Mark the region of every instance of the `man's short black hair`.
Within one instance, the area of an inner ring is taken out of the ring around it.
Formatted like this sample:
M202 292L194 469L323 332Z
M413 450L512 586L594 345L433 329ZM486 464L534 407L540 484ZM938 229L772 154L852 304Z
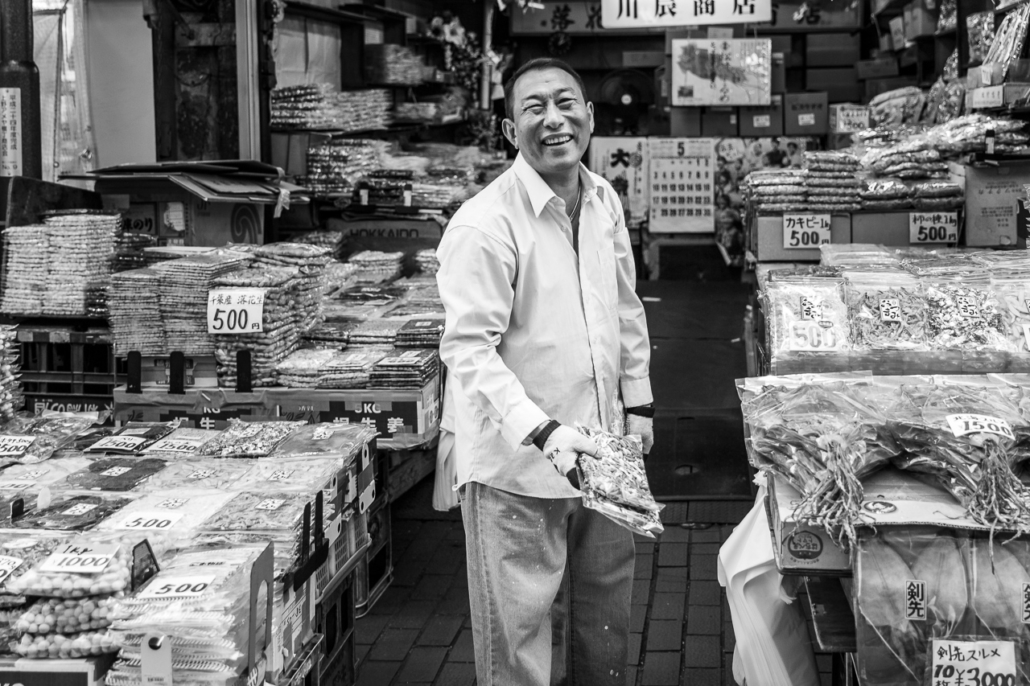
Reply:
M518 79L527 72L554 68L564 71L572 76L580 90L582 96L586 101L585 85L580 75L567 63L559 59L547 57L531 59L519 67L504 85L504 91L506 116L513 120L514 101L514 87Z

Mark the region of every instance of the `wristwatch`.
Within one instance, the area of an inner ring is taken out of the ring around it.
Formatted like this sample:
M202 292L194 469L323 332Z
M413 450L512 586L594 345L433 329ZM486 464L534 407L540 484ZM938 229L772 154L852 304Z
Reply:
M627 415L633 415L648 418L653 418L655 414L655 409L653 404L627 408L625 411Z

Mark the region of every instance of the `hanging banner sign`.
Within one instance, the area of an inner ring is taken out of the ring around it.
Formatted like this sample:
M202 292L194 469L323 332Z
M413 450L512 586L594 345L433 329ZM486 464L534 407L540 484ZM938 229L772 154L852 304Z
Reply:
M614 29L668 27L738 24L768 22L773 21L772 0L601 0L603 28Z

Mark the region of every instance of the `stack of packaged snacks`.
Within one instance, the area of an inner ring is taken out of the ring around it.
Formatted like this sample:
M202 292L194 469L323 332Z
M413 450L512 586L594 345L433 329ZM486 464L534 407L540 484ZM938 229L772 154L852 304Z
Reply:
M152 267L120 272L112 276L108 300L109 318L116 354L123 355L135 351L143 355L164 355L167 351L160 297L161 274Z
M746 176L745 189L749 204L760 214L771 214L794 211L805 211L807 204L807 176L803 170L791 169L780 170L757 170Z
M855 176L859 169L858 160L853 154L842 152L825 152L805 151L804 156L804 164L807 171L807 209L814 212L848 212L860 209L860 199L859 192L861 185Z
M321 304L326 292L325 268L333 261L331 249L322 246L299 243L275 243L256 248L253 252L256 265L291 268L296 270L292 285L295 301L294 306L297 326L301 334L321 324L324 319L321 310Z

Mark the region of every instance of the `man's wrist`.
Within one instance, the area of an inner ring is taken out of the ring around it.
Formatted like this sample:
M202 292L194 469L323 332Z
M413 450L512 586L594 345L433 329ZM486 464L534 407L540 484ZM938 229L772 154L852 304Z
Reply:
M653 418L655 414L655 409L653 403L645 405L627 408L625 409L627 415L633 415L648 418Z
M531 441L539 450L543 451L547 440L554 431L562 425L554 420L549 420Z
M546 427L550 420L545 420L532 430L522 443L523 446L528 446L533 445L533 441L542 430Z

